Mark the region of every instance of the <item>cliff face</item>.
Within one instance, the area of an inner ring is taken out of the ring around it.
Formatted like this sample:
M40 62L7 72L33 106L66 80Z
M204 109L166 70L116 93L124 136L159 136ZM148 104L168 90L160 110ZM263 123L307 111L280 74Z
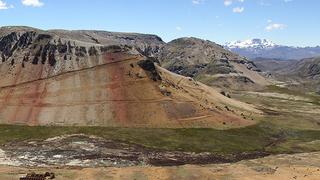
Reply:
M116 32L98 31L91 30L91 31L80 30L76 31L56 30L50 30L49 32L66 39L76 39L76 40L88 43L97 44L105 46L116 45L126 45L134 47L142 54L146 56L155 56L159 52L161 47L165 45L165 42L159 37L155 35L144 34L132 33L120 33Z
M105 33L92 31L50 31L48 32L30 28L12 27L1 28L0 52L2 65L0 71L2 77L6 76L8 77L0 80L1 87L36 79L50 77L62 73L94 66L102 63L101 56L110 51L121 51L122 49L116 46L128 46L135 47L136 53L144 54L149 56L157 52L162 42L160 38L152 35L125 34L117 33L114 34L106 32ZM32 73L32 75L27 74Z
M67 126L71 125L86 126L152 127L212 127L221 128L238 127L253 124L253 121L243 119L244 114L260 113L249 105L230 99L222 95L217 91L191 79L174 74L154 64L155 59L143 55L156 53L161 43L147 45L148 41L139 40L151 36L134 34L135 38L132 42L138 42L132 47L129 42L121 41L114 42L101 38L88 40L82 36L83 32L55 31L45 31L34 29L13 27L1 29L0 34L0 54L2 58L0 66L0 123L13 124L44 125L58 125ZM113 38L119 36L115 34Z

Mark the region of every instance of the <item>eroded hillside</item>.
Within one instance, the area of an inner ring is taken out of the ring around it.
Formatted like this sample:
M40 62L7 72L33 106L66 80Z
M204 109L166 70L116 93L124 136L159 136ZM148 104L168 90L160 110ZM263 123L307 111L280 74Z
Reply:
M156 53L161 44L161 39L150 35L129 34L127 38L124 34L88 31L64 31L60 30L46 31L24 27L6 27L1 29L0 48L2 60L0 68L0 122L10 124L47 125L110 126L133 127L207 127L226 128L244 126L254 124L252 120L252 114L259 113L253 106L225 97L219 92L191 79L171 73L160 67L155 65L156 59L148 58L144 55ZM154 41L144 41L144 39L157 39L160 43L153 45Z
M259 70L254 63L244 58L225 49L221 46L212 42L194 38L181 38L172 41L165 45L160 52L159 58L163 66L171 71L186 76L193 77L207 85L231 89L252 89L269 84L268 80L259 74Z

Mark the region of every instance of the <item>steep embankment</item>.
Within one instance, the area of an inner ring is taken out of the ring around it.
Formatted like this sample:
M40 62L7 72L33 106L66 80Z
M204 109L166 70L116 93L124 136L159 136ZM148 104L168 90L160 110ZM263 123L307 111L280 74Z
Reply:
M176 75L154 65L155 59L146 58L143 54L156 52L159 46L148 45L148 41L138 40L157 36L133 34L134 40L115 42L102 38L86 39L88 31L45 31L23 27L7 27L0 30L0 49L2 60L0 68L0 122L10 124L47 125L111 126L132 127L207 127L226 128L244 126L254 124L248 117L253 113L260 113L251 106L228 98L222 95L215 90L196 82L191 79ZM124 39L125 35L113 34L111 32L109 39L116 38ZM130 43L139 42L133 48Z
M223 47L212 42L194 38L180 38L166 44L160 52L159 57L163 66L173 72L186 76L192 77L210 86L217 86L226 88L241 89L250 89L265 85L269 83L266 79L259 74L259 72L254 63L246 59L223 48Z

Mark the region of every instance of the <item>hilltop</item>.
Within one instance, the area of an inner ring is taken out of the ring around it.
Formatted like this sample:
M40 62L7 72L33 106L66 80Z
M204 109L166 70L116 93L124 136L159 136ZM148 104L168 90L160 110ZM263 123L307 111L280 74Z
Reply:
M261 75L259 70L254 63L239 55L233 53L223 48L222 46L210 41L193 38L181 38L169 42L160 52L159 60L164 67L174 72L185 76L192 77L208 85L215 86L226 89L254 89L269 84L268 80Z

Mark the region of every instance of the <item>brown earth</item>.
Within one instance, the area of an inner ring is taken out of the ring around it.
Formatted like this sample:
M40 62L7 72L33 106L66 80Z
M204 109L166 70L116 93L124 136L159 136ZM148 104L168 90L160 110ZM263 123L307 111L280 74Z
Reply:
M141 56L118 53L105 54L104 62L96 66L85 68L81 70L64 73L43 79L38 76L38 80L6 86L1 88L0 95L1 102L0 111L0 116L3 123L14 124L43 125L94 125L111 126L166 127L205 126L215 126L221 124L225 121L229 124L237 126L254 124L241 118L235 113L217 109L218 105L222 110L226 104L232 107L235 101L227 98L201 84L201 85L190 79L173 75L158 66L158 71L164 79L155 81L137 64L146 58ZM234 106L239 110L240 108L246 111L257 111L252 107L237 101L238 106ZM171 94L166 96L161 89ZM181 84L175 84L177 77ZM208 96L214 94L214 96Z
M216 105L224 109L225 105L233 106L234 100L231 100L208 88L206 90L204 85L200 85L190 79L179 77L180 85L174 84L176 76L158 67L158 72L162 73L163 79L155 81L137 64L146 58L141 56L122 53L108 53L104 55L103 62L95 66L60 74L46 78L39 76L36 80L26 81L23 83L15 83L16 80L10 85L1 88L0 95L1 102L0 115L2 123L13 124L44 125L88 125L95 126L150 127L176 127L201 126L207 127L218 126L225 121L232 126L240 126L253 124L253 122L247 121L241 118L235 113L217 109ZM255 111L253 107L239 102L238 108L249 111ZM171 95L164 95L159 88L163 88ZM214 93L217 98L207 97ZM28 71L35 78L32 71Z
M179 76L154 65L155 59L149 59L141 54L141 48L139 43L139 47L133 47L126 45L109 45L117 36L100 32L91 32L85 36L82 31L44 31L26 28L1 28L1 34L0 47L3 58L0 64L0 123L5 124L76 126L147 127L212 127L221 128L238 127L252 125L253 121L245 120L240 114L260 113L254 107L226 97L222 95L216 90L208 87L189 78ZM88 35L97 37L102 33L107 39L100 38L100 43L95 43ZM135 37L137 42L144 42L144 40L139 40L140 35L129 35Z

